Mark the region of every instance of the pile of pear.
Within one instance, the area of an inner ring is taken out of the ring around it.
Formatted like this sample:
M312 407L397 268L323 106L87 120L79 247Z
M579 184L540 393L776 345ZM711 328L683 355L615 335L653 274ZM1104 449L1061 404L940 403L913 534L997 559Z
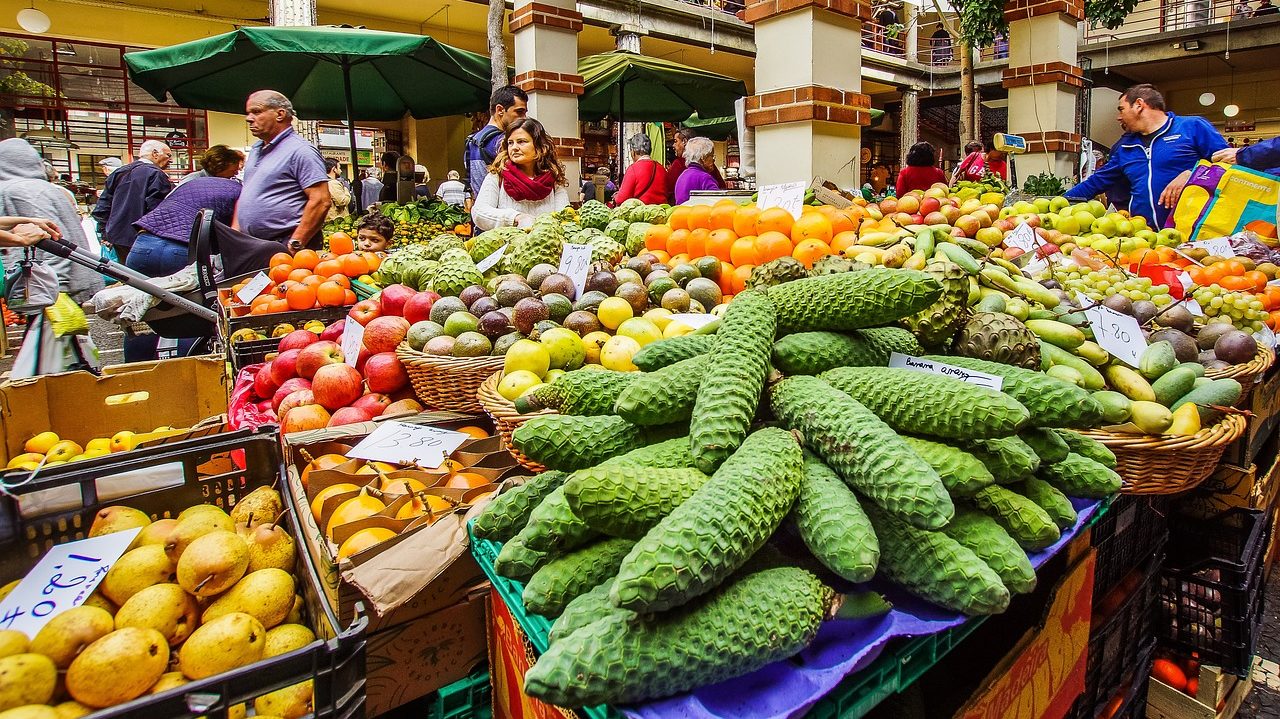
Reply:
M84 604L58 614L32 637L15 630L0 630L0 719L70 719L237 669L306 646L315 640L314 632L303 623L303 603L295 576L296 542L278 522L284 510L278 491L263 486L244 496L229 512L208 503L189 507L173 518L153 520L144 512L125 506L110 506L97 513L88 535L93 537L140 527L141 531ZM312 712L313 685L309 680L257 697L253 703L258 718L296 719ZM231 707L232 719L246 716L245 704ZM0 598L11 592L20 579L0 589Z

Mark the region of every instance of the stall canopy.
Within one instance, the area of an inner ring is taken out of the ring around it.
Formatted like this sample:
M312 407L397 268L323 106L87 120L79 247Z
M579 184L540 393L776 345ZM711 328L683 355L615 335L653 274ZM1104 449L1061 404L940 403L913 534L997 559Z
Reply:
M353 172L357 167L354 121L359 120L397 120L407 112L419 120L486 109L490 92L489 58L446 45L426 36L344 27L303 27L247 27L217 36L148 51L128 53L124 56L132 81L162 102L168 94L181 106L241 114L247 95L258 89L274 89L288 96L299 116L315 119L346 119L351 139Z
M701 118L696 113L685 120L682 124L686 127L696 130L700 134L714 140L723 140L737 133L737 124L735 116ZM869 110L871 121L869 127L875 127L880 124L885 115L885 111L873 108Z
M703 117L718 117L734 114L734 101L747 94L745 83L740 80L667 60L620 51L582 57L578 64L578 72L584 79L584 93L579 100L579 114L583 119L598 120L608 116L620 121L641 122L680 122L694 112Z

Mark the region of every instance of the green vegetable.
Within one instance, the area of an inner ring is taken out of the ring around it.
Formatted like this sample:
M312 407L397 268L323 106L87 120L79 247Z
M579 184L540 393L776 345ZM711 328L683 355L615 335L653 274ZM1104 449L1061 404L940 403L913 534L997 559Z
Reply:
M794 510L794 515L800 536L815 557L826 567L848 581L861 582L870 580L875 574L879 556L878 540L857 497L840 479L837 474L812 453L806 452L804 460L804 475Z
M634 544L632 540L616 538L606 538L553 559L539 568L524 587L522 599L528 611L548 617L558 616L570 601L613 577L624 558Z
M527 522L530 514L544 498L563 483L568 476L565 472L551 470L525 479L524 483L511 487L493 499L475 520L471 530L478 537L504 543L515 535Z

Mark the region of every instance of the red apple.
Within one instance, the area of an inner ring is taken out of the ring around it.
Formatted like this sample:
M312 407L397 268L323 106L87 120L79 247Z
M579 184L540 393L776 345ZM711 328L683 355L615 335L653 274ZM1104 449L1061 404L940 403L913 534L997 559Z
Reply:
M911 215L910 216L913 224L924 224L924 216L917 212Z
M362 378L357 370L342 363L331 363L318 368L312 380L312 390L318 404L331 411L350 405L363 394Z
M372 418L368 411L355 407L342 407L332 414L327 426L336 426L370 421Z
M291 393L300 390L305 390L310 389L311 384L308 380L298 377L294 377L283 382L274 394L271 400L273 409L279 414L282 401Z
M407 334L410 324L405 318L396 316L383 316L372 319L366 324L363 339L363 345L373 354L394 351L404 339Z
M282 399L275 411L278 417L282 417L295 407L315 404L315 400L314 393L309 389L299 389L290 393Z
M273 378L272 363L266 363L259 369L254 378L254 394L261 399L270 399L281 384Z
M950 231L950 236L955 237L969 237L961 228L956 227L952 227Z
M297 370L297 361L301 350L297 349L289 349L279 353L271 363L271 369L272 375L278 385L282 385L285 381L298 375Z
M287 434L296 432L323 428L327 426L330 418L329 412L323 407L317 404L310 404L293 407L281 418L281 432Z
M321 338L311 331L303 329L298 329L285 335L281 340L278 346L278 351L283 352L293 349L301 349L319 340Z
M1014 222L1007 218L1001 218L993 221L992 226L1002 232L1006 233L1014 229L1016 225Z
M327 340L340 343L345 327L345 319L340 319L326 327L324 331L319 336L319 340Z
M963 215L953 223L955 227L963 231L966 237L975 237L981 226L978 219L971 215Z
M394 402L385 408L382 416L392 416L409 413L419 413L424 410L423 406L415 399L402 399Z
M381 307L377 300L367 299L356 303L351 309L348 314L348 318L352 319L362 325L366 325L372 320L382 315Z
M403 308L403 316L411 325L421 321L429 320L430 311L435 301L439 299L439 295L432 291L425 291L417 293L406 302Z
M311 380L322 366L333 364L341 364L344 360L340 345L336 342L329 340L322 340L308 346L300 351L297 357L296 372L298 376Z
M375 392L364 395L355 401L352 406L366 411L373 417L380 416L392 402L391 398L385 394Z
M392 284L382 289L379 296L379 303L382 316L402 316L404 307L408 300L416 294L415 290L401 284Z
M357 370L363 374L366 363L373 353L366 347L362 346L358 354L356 364L355 366Z
M1046 258L1052 255L1060 252L1060 248L1058 245L1051 243L1045 243L1038 246L1037 251L1038 256L1042 258Z
M920 202L919 212L924 215L939 211L941 207L941 203L938 198L930 196L923 199Z
M372 355L365 364L363 372L371 392L388 393L395 392L409 384L409 377L406 370L394 352L381 352Z
M1025 253L1021 248L1015 247L1009 247L1004 249L1004 255L1006 260L1011 260Z
M896 198L889 197L891 198L886 198L879 203L879 208L886 216L897 211L897 202Z

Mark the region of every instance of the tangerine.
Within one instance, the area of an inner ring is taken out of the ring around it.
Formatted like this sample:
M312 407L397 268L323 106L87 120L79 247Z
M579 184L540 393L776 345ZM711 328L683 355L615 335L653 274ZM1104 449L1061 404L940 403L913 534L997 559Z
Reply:
M355 248L355 244L351 236L344 232L339 231L331 234L328 238L328 247L329 251L336 255L346 255L353 252Z
M736 266L759 264L759 260L757 250L755 245L756 237L752 235L740 237L733 242L730 248L730 262Z
M848 248L857 244L858 236L856 232L852 231L844 231L835 235L831 240L830 247L834 253L843 253Z
M826 243L818 239L805 239L797 243L792 253L792 257L804 264L806 268L812 268L815 262L823 257L832 254L832 248Z
M682 254L687 252L690 233L688 229L677 229L668 236L666 247L666 252L670 255Z
M833 236L833 228L831 222L824 213L819 211L801 215L801 219L794 221L790 234L791 240L798 245L805 240L814 239L819 240L824 244L829 243Z
M836 210L828 215L828 218L831 222L833 237L840 233L856 229L856 222L851 211L856 208L851 208L844 210Z
M731 286L733 295L742 292L745 288L745 283L750 276L754 265L741 265L734 268L732 275L732 281Z
M755 244L758 259L762 263L790 255L794 249L794 245L787 235L779 231L766 231L757 236Z
M709 218L710 230L728 229L732 229L734 225L734 220L737 212L738 206L734 201L727 199L723 199L712 206Z
M705 205L695 205L690 208L689 225L689 229L710 229L711 206Z
M689 219L691 208L683 205L674 208L671 213L668 219L668 223L672 230L690 230Z
M672 232L671 226L666 225L653 225L646 231L645 238L645 248L649 250L665 250L667 245L668 238Z
M755 223L760 212L758 208L755 204L748 204L737 209L734 216L733 229L736 234L741 237L755 234Z
M718 281L722 294L729 295L733 293L733 280L734 266L728 262L720 262L721 270L719 274Z
M1252 291L1257 292L1262 292L1267 288L1268 278L1266 274L1258 270L1251 270L1246 272L1241 276L1250 282Z
M650 250L648 253L655 257L655 261L659 263L668 264L671 258L670 252L663 250Z
M304 249L297 252L292 259L293 267L311 270L315 268L320 261L320 257L314 250L308 249Z
M692 231L689 236L686 251L689 256L693 258L698 258L706 255L706 243L710 235L710 231L704 228L700 228Z
M787 210L780 208L771 208L760 212L755 224L756 236L768 232L777 232L789 237L795 220Z
M739 238L732 229L722 228L711 231L705 245L705 254L712 256L722 261L730 261L732 244Z

